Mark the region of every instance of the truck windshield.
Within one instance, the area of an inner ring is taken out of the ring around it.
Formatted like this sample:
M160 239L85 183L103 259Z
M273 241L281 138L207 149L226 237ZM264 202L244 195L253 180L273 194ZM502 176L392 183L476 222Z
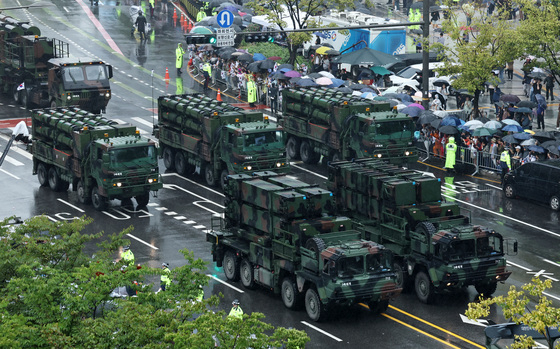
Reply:
M63 83L66 88L81 88L104 87L109 87L109 82L105 65L87 65L83 66L62 67L63 77Z
M411 138L414 131L414 127L412 122L408 120L404 120L402 121L398 121L378 122L372 125L374 128L374 134L372 134L376 140L383 139L392 139Z
M475 240L461 240L459 241L453 241L447 246L443 246L443 256L445 260L451 261L455 261L472 258L476 256Z
M84 74L81 66L78 66L74 67L65 67L63 70L64 83L76 83L84 81Z
M87 80L92 81L105 80L107 79L106 70L105 66L103 65L92 65L90 66L86 66L85 69Z
M141 167L143 163L147 163L152 164L158 162L156 157L157 153L154 145L144 146L125 148L119 148L113 149L109 151L111 161L111 165L114 167L122 166L123 165L129 168L133 167L134 168Z
M487 257L491 256L500 255L503 253L502 248L503 250L503 245L500 238L496 237L484 237L482 238L478 238L476 242L477 246L477 255L480 259L480 257Z
M357 256L353 257L349 257L341 258L338 262L338 277L342 278L351 277L355 275L360 275L364 273L364 260L363 256Z
M265 132L244 134L244 147L247 148L266 145L267 147L276 146L283 147L283 135L281 131L269 131Z
M391 269L391 259L390 254L380 253L374 254L368 254L366 257L366 269L368 273L376 273L384 269Z

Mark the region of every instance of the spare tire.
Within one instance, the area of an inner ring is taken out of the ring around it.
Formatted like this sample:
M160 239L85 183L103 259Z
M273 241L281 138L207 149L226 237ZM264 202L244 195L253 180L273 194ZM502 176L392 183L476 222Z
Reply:
M315 237L314 237L307 240L305 247L306 248L314 252L315 252L317 260L318 260L321 253L326 247L326 245L323 239Z

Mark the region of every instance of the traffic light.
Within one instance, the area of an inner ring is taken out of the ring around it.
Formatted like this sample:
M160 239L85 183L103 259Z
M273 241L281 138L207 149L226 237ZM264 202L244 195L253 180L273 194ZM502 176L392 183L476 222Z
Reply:
M195 35L185 35L187 45L188 44L216 44L217 40L215 35L208 34L206 35L202 34L199 34Z
M244 37L245 42L249 43L258 42L264 42L269 41L267 42L273 43L274 41L274 37L273 35L261 34L249 34Z

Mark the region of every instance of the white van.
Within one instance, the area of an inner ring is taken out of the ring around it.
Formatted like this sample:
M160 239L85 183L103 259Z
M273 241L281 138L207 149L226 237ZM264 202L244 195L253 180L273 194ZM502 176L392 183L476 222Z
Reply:
M420 80L423 64L417 64L411 65L401 70L394 75L389 76L390 79L394 86L399 86L405 84L420 87L421 82ZM443 67L444 62L429 62L429 77L431 82L434 78L438 78L438 74L434 71L437 68ZM430 90L432 90L434 86L430 86ZM439 77L442 78L446 77Z

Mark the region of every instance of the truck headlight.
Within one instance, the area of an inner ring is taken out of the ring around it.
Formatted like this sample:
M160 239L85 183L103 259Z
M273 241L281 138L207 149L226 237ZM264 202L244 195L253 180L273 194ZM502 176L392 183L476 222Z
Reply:
M116 182L118 183L113 183L113 186L116 187L121 187L122 185L122 183L120 182Z
M276 167L280 168L282 165L282 163L278 162L277 164L276 162Z
M382 156L382 154L376 154L377 159L378 158L381 158Z
M111 96L110 90L109 92L108 90L105 94L105 98L109 99Z
M251 171L252 170L252 166L248 166L246 167L248 171Z
M410 155L410 151L405 151L405 156L409 156Z
M67 100L69 101L73 98L72 97L69 93L67 96Z
M157 179L155 179L149 178L148 181L149 185L150 184L157 182Z

